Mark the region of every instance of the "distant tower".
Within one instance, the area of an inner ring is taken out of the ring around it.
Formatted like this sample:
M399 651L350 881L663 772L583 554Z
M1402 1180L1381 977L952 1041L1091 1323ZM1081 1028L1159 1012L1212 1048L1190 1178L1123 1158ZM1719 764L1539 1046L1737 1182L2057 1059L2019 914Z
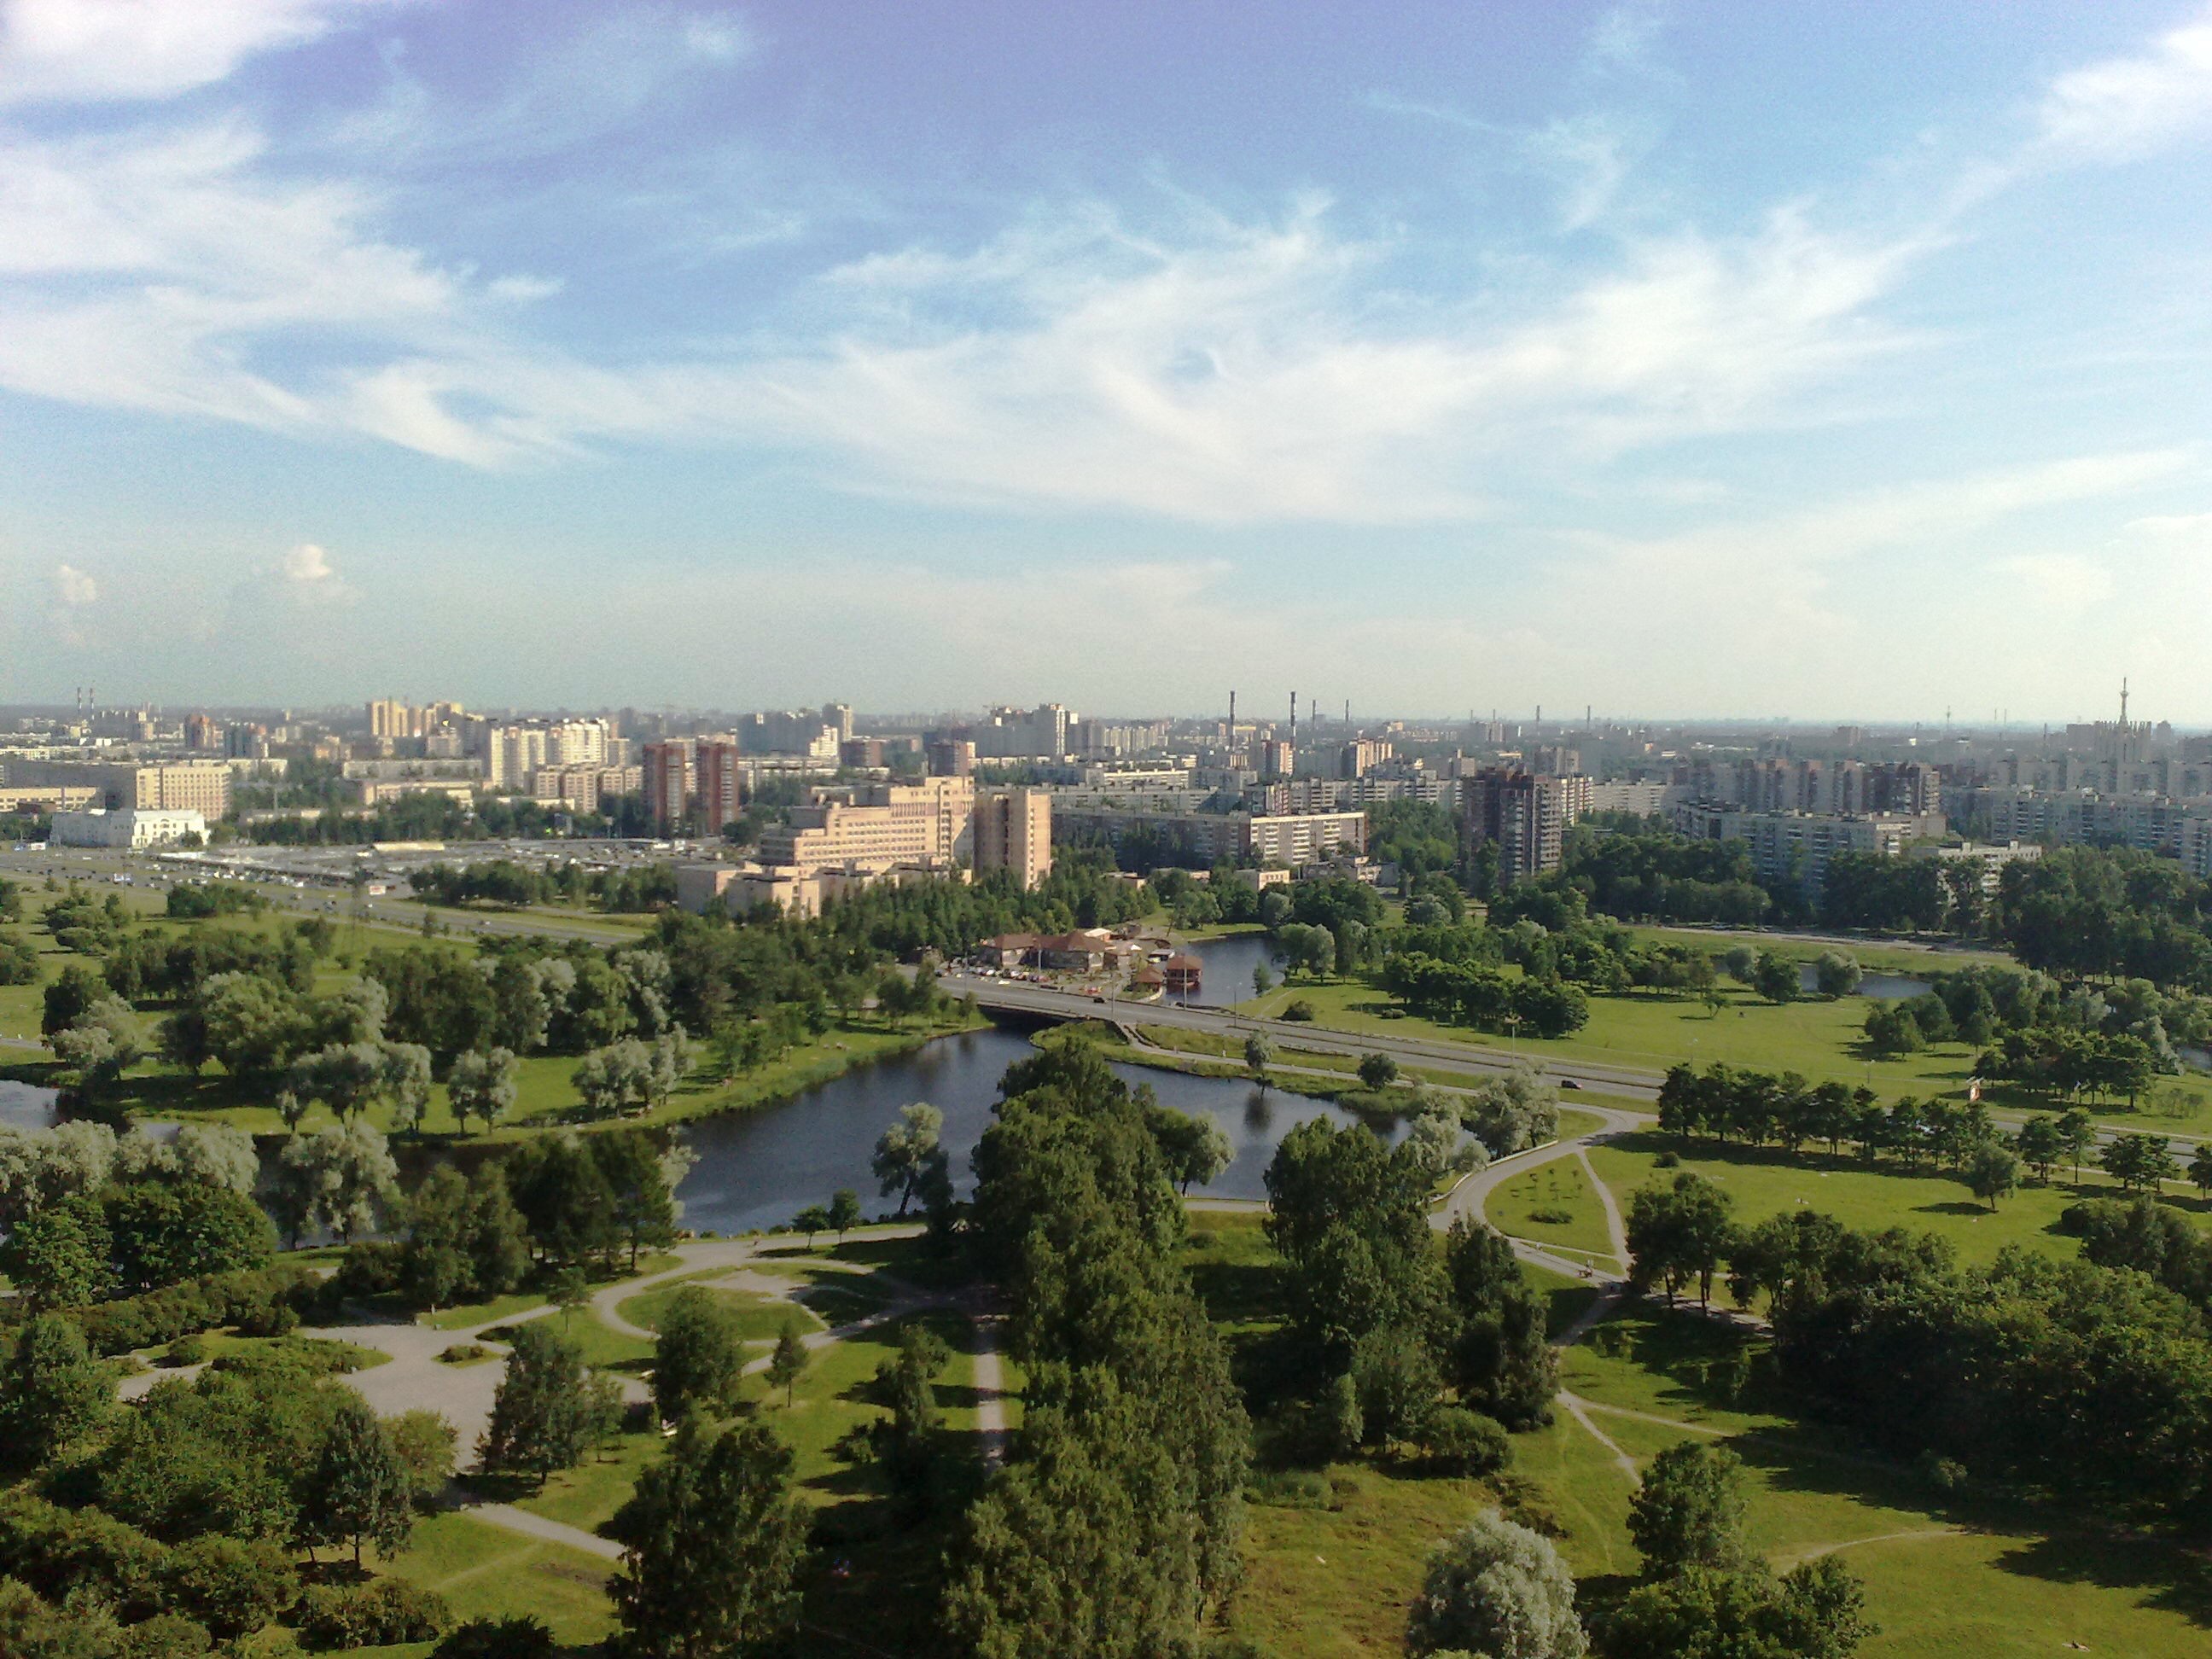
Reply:
M1297 694L1293 690L1290 695L1289 741L1295 746L1297 737Z
M1236 691L1233 688L1229 694L1229 738L1233 745L1236 725Z
M2128 723L2128 714L2129 691L2127 678L2124 677L2120 691L2120 712L2119 723L2124 731Z

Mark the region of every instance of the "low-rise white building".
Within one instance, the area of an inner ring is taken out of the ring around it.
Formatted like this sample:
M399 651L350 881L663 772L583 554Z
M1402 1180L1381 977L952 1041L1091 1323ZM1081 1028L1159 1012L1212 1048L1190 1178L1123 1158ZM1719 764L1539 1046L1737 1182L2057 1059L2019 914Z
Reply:
M190 835L205 838L206 817L198 811L148 809L131 811L64 811L53 813L51 839L55 845L132 848L174 844Z

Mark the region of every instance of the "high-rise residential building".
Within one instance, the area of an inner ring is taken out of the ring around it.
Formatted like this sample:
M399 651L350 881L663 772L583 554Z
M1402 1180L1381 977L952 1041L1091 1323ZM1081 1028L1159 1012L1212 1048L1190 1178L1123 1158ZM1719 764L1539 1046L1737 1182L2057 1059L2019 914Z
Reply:
M1490 842L1497 848L1497 879L1501 889L1558 867L1561 861L1566 819L1565 792L1559 779L1522 771L1485 768L1462 781L1462 818L1470 848Z
M693 743L688 739L665 739L645 744L642 754L642 786L646 811L659 834L675 833L685 824L693 791L694 775Z
M1029 712L1006 707L994 710L984 722L972 728L976 756L985 758L1061 758L1070 751L1070 725L1078 718L1060 704L1046 704Z
M551 764L548 731L543 726L515 725L493 728L487 735L486 781L493 788L521 789L538 771Z
M719 836L725 827L740 816L744 799L743 771L739 745L734 738L698 738L694 747L694 789L698 803L700 833L708 836Z
M1255 758L1257 770L1265 778L1288 778L1295 773L1295 744L1287 739L1267 738L1255 745Z
M881 769L888 765L888 744L881 738L849 738L840 745L840 764L853 770Z
M1393 744L1387 740L1356 739L1342 745L1339 756L1338 776L1341 778L1355 780L1364 776L1380 764L1392 757L1394 751Z
M555 766L581 766L604 767L610 764L609 749L611 734L607 722L601 718L561 720L548 727L546 744L546 764Z
M380 739L399 738L422 735L422 711L398 700L380 699L370 701L366 706L370 737Z
M932 737L926 744L927 770L930 775L968 777L973 774L976 754L975 743L963 738Z
M854 734L853 710L849 705L838 702L824 704L821 711L823 724L836 730L837 741L842 744L851 740Z
M976 798L973 831L974 868L979 875L1001 871L1011 872L1024 890L1034 888L1049 874L1052 866L1050 796L1045 790L1028 788L986 790Z
M831 868L875 875L902 865L945 870L970 853L975 790L969 778L930 778L914 785L881 783L815 790L812 801L791 809L788 823L764 831L759 849L762 864L809 872Z
M184 722L185 744L187 749L197 751L221 751L223 744L221 724L205 714L195 713L187 716Z

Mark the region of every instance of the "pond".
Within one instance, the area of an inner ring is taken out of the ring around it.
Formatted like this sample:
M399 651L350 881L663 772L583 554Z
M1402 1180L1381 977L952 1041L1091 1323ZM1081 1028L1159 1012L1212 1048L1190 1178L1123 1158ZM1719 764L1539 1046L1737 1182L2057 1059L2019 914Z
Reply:
M1009 1065L1036 1053L1025 1035L993 1029L940 1039L915 1052L861 1066L780 1104L694 1122L685 1133L699 1160L680 1189L686 1227L727 1233L781 1224L809 1204L823 1203L840 1188L854 1188L871 1217L885 1206L868 1168L874 1143L908 1102L927 1101L945 1115L943 1135L957 1186L963 1195L973 1188L969 1154L988 1125L1000 1079ZM1258 1088L1243 1080L1195 1078L1170 1072L1118 1066L1114 1069L1133 1085L1150 1083L1164 1103L1218 1122L1236 1148L1236 1161L1209 1188L1193 1188L1193 1196L1264 1198L1263 1174L1280 1139L1297 1124L1319 1116L1340 1127L1360 1121L1328 1103Z
M1254 998L1254 969L1264 963L1276 983L1282 980L1282 968L1271 957L1267 935L1255 932L1234 935L1186 947L1187 952L1199 957L1202 964L1200 987L1197 994L1176 1000L1197 1005L1229 1006Z
M1932 988L1928 981L1893 974L1870 971L1864 973L1854 994L1875 1000L1903 1000L1922 995ZM1799 968L1801 988L1811 994L1817 990L1815 969L1811 963L1801 963Z
M40 1129L52 1127L57 1120L58 1091L15 1080L0 1079L0 1125L22 1129Z

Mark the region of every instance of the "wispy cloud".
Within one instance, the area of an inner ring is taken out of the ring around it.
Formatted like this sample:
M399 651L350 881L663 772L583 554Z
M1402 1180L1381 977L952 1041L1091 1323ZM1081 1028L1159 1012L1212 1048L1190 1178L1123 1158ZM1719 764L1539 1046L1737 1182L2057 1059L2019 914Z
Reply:
M651 116L665 115L670 101L702 92L754 56L754 38L736 13L641 4L594 13L581 27L531 39L488 89L464 88L423 78L400 51L386 52L385 87L376 102L341 119L326 135L325 148L337 154L368 154L384 168L477 167L562 154L629 131Z

